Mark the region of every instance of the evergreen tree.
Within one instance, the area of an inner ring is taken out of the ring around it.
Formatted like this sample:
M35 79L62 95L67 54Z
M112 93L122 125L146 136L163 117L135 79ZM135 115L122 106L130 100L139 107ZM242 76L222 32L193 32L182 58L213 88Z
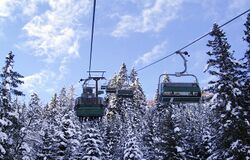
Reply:
M27 109L26 110L25 117L23 121L24 123L25 121L24 129L25 127L24 140L29 145L31 149L29 150L31 151L26 154L26 157L28 157L31 159L35 159L38 151L39 151L40 147L40 133L42 126L42 105L40 101L40 99L36 93L32 93L34 94L31 94L31 98Z
M130 78L131 83L135 83L136 79L138 78L138 74L135 69L136 68L132 68L129 78Z
M163 83L167 83L171 82L170 78L167 74L166 72L165 75L163 77Z
M57 132L55 134L55 146L57 159L75 159L74 157L74 153L77 153L78 145L79 147L77 122L76 117L74 113L73 106L71 106L72 97L68 97L67 95L72 96L73 92L73 89L70 94L67 93L65 88L62 88L62 89L59 96L59 108L60 108L57 120L59 125L58 128Z
M45 106L43 113L42 124L42 131L40 135L41 137L41 142L40 151L38 154L38 159L42 160L47 159L55 159L57 155L56 154L57 149L55 141L56 133L59 129L60 123L57 118L59 113L59 103L57 94L54 94L54 95L51 100L50 104Z
M22 91L18 90L19 85L23 84L23 81L19 79L24 77L23 76L17 72L13 70L14 62L14 55L11 51L9 53L6 57L5 65L2 70L2 73L0 73L0 76L2 80L0 87L0 99L1 104L0 123L1 142L0 149L0 158L7 159L5 160L12 159L16 154L16 149L17 140L19 139L15 138L20 136L18 132L16 132L22 128L21 123L18 119L19 118L15 108L12 107L12 96L20 96L24 95Z
M164 136L164 138L166 142L166 155L163 157L166 159L176 159L174 160L181 159L185 159L184 154L183 144L181 142L181 136L183 136L183 134L181 134L181 129L180 123L178 119L179 118L174 112L172 106L169 106L167 110L168 112L166 116L166 122L165 122L168 129L167 130Z
M121 153L122 149L121 145L122 133L122 128L121 124L122 124L120 116L117 114L110 114L109 117L105 117L103 122L104 124L104 139L103 137L104 145L105 159L120 159L121 157Z
M182 134L181 133L179 116L176 115L172 110L170 105L159 105L161 106L157 106L153 112L154 113L152 118L151 118L153 126L152 125L153 134L153 138L154 150L155 156L154 154L154 159L158 159L160 160L173 158L174 159L185 159L184 150L184 146L181 138Z
M131 87L133 91L134 96L133 97L131 106L127 110L127 111L129 115L129 121L133 130L134 130L135 134L141 135L140 136L141 139L142 137L142 132L145 127L144 126L145 123L144 118L146 111L146 105L147 105L146 101L146 97L143 90L141 85L137 76L137 72L132 70L131 75L133 75L133 81L131 85Z
M217 129L217 133L215 141L216 147L214 153L210 158L225 159L229 158L234 159L245 159L247 154L246 143L242 138L246 135L245 122L243 114L242 106L239 105L238 100L241 95L240 88L240 72L239 70L240 66L238 62L233 58L233 54L229 51L231 46L228 44L227 39L224 32L221 30L217 24L215 24L211 33L209 34L215 39L208 41L207 47L211 47L211 51L206 53L211 57L208 61L209 71L210 74L217 77L217 80L208 82L212 85L209 89L210 92L214 93L214 103L210 106L214 109L217 116L213 126Z
M83 144L84 152L83 160L87 160L96 159L94 160L102 159L103 153L103 143L102 138L100 134L99 130L96 129L92 127L88 127L85 132L83 136Z
M248 46L247 51L245 53L244 57L245 61L245 65L246 71L245 76L249 77L250 75L249 76L250 70L250 14L248 14L246 23L244 24L246 29L244 30L245 36L243 38L244 42L245 40Z
M129 80L128 77L127 68L124 62L121 67L119 73L118 71L117 80L117 88L120 89L124 87L127 87L129 82L127 81Z
M136 137L131 128L131 127L128 128L127 141L125 143L125 148L123 158L123 160L142 160L143 158L143 154L141 150L140 151L141 146L139 146L138 141Z

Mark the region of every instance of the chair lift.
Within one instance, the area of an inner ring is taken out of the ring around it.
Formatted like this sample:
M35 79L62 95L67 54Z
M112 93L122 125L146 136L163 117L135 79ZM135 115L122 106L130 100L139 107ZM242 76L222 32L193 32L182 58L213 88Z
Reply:
M115 94L118 96L116 97L123 98L133 98L133 91L129 85L130 84L125 84L125 86L124 86L120 89L117 88L117 87L106 85L101 86L101 90L102 89L106 90L106 93L111 94Z
M96 118L101 117L104 115L105 107L104 102L102 97L99 97L99 95L103 93L103 91L99 91L98 88L98 81L101 80L105 79L103 75L105 71L88 71L92 73L94 72L96 73L98 72L103 74L100 76L91 76L91 74L88 75L90 76L86 79L82 79L79 81L83 81L83 91L80 97L76 98L75 103L75 107L76 115L80 118L88 117L92 118ZM96 81L95 82L95 87L94 87L89 86L89 83L88 82L92 80ZM93 92L94 88L95 88L95 95Z
M196 76L192 74L189 74L185 73L187 69L187 61L184 56L184 55L188 55L188 52L181 52L179 51L175 53L179 55L180 55L184 61L184 65L185 69L181 72L177 72L174 74L162 74L159 76L158 87L158 101L161 103L198 103L200 102L201 94L201 90L199 86L198 80ZM186 76L193 77L195 78L195 82L192 83L188 82L161 82L161 80L163 76L170 76L181 77Z
M102 84L101 89L106 91L106 93L116 93L117 92L115 87L111 87L107 85L103 85Z
M134 95L133 90L129 85L128 80L128 76L127 78L127 82L125 82L125 84L122 88L117 90L117 97L122 98L133 98Z

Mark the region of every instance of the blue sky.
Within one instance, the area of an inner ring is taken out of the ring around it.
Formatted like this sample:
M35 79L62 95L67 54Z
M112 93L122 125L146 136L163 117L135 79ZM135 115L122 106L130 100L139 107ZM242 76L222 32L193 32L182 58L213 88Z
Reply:
M39 93L44 103L48 101L53 93L57 92L63 87L68 87L73 84L76 88L76 94L80 95L80 88L79 79L87 76L89 53L92 6L92 0L0 0L0 66L3 66L4 57L11 49L15 55L15 70L25 76L24 80L25 84L20 88L25 91L27 96L23 98L25 102L29 97L30 93L35 92ZM249 8L250 4L250 0L97 0L95 29L92 68L98 70L107 70L106 77L111 78L113 74L119 70L121 64L124 62L130 71L134 67L138 69L178 49L201 35L210 31L213 23L221 24ZM183 69L183 63L180 57L176 56L171 57L151 67L139 72L139 77L148 98L150 99L154 96L158 81L158 76L163 72L173 73ZM191 56L188 59L188 73L193 73L197 76L202 87L207 86L207 82L212 78L207 74L202 72L206 64L207 57L206 52L210 49L206 46L207 40L211 37L207 37L187 49ZM246 45L242 40L244 26L243 25L246 19L246 15L223 28L235 53L235 57L241 58L246 49Z

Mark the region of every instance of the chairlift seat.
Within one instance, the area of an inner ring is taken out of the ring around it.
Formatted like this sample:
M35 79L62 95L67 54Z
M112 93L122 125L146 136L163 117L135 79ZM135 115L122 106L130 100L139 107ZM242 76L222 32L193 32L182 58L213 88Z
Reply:
M106 93L116 93L116 88L112 87L107 87L106 89Z
M75 102L75 107L76 115L79 117L102 117L104 115L104 111L105 109L103 103L103 99L100 97L99 96L97 100L95 97L90 98L84 97L78 97Z
M106 85L102 85L101 88L103 90L107 89L107 86Z
M133 98L133 90L129 89L119 89L117 92L117 96L119 97L126 98Z
M160 94L160 101L163 103L169 103L167 102L174 103L197 103L200 101L201 95L201 91L199 85L196 83L174 83L170 82L172 83L161 83Z

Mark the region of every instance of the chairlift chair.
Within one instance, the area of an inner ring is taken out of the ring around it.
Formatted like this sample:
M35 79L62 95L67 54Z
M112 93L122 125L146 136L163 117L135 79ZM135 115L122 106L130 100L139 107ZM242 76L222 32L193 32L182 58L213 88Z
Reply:
M201 98L201 90L199 86L198 80L196 76L192 74L187 74L185 73L187 69L187 61L184 56L184 55L188 55L188 52L183 52L179 51L175 53L179 55L180 55L184 61L184 65L185 69L181 72L177 72L174 74L162 74L159 76L158 87L158 101L162 103L199 103ZM168 76L182 77L184 76L193 77L195 78L195 82L161 82L162 76L165 76L163 75Z
M117 90L117 97L126 98L133 98L133 96L134 94L132 89L131 88L127 88L125 89L121 89Z
M105 109L104 102L103 98L98 96L103 93L102 91L98 91L98 81L104 79L103 74L102 75L103 76L92 76L90 75L85 81L84 79L83 87L83 91L80 97L76 98L75 103L75 107L76 115L81 118L86 117L90 117L95 118L102 117L104 114ZM90 87L88 83L89 80L94 80L96 84L95 87ZM96 89L95 93L94 94L93 90ZM102 72L104 71L99 71ZM95 70L94 72L96 72Z
M195 76L191 74L183 74L180 76L190 76L195 77L196 81L194 83L186 82L185 83L181 82L182 83L176 82L160 82L162 76L166 75L171 76L177 76L174 74L161 74L159 78L159 101L162 103L199 103L200 101L201 96L201 92L196 76Z

